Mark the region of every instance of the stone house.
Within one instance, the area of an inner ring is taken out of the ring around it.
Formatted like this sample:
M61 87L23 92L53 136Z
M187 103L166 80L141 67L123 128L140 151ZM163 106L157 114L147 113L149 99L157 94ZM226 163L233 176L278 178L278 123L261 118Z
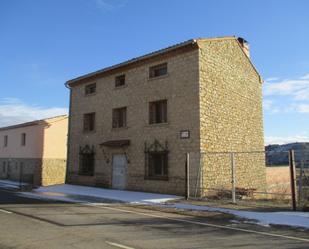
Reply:
M250 60L248 43L243 38L229 37L221 38L194 39L155 52L67 81L66 85L70 90L69 136L67 183L123 189L178 194L183 195L186 191L186 153L190 152L199 153L205 151L264 151L262 107L262 79ZM244 163L238 165L242 176L241 185L245 187L263 188L265 184L265 165L264 158L253 163ZM210 170L203 177L205 186L218 178L227 176L218 171L220 167L214 162L205 162L205 167ZM199 159L189 166L193 169L199 166ZM223 166L223 171L230 172L229 168Z
M55 184L65 183L67 145L68 119L67 115L60 116L39 120L29 122L0 128L0 179L6 179L26 182L31 183L37 186L45 186Z

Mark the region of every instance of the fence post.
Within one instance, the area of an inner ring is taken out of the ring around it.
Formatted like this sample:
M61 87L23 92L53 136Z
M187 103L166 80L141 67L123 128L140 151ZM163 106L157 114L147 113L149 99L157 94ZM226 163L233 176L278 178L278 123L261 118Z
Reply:
M232 203L236 203L236 179L235 174L236 176L235 171L235 160L234 153L232 153L230 154L231 158L231 164L232 178L232 182L231 180L232 186Z
M190 196L190 180L189 178L190 168L189 169L190 161L189 163L190 159L189 153L186 153L186 199L188 200Z
M293 211L296 211L296 190L295 173L295 157L294 150L289 150L289 157L290 175L290 183L291 187L292 203L292 207Z
M23 169L23 165L21 164L19 164L20 169L19 170L19 187L21 191L22 189L22 183Z
M301 207L302 203L302 188L303 172L303 168L304 164L302 159L300 166L300 171L298 185L298 206Z

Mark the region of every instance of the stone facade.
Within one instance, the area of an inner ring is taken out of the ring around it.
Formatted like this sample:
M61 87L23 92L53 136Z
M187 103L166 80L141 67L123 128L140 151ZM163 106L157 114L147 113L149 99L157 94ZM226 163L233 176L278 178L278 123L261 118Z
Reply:
M243 53L241 45L236 39L224 39L220 40L208 41L200 40L200 51L199 57L200 75L200 139L201 151L206 152L202 163L204 171L203 186L204 189L218 188L226 188L230 189L232 176L231 175L231 154L227 153L213 154L210 152L241 152L234 155L236 177L236 187L241 188L247 188L264 189L266 185L265 164L264 143L263 130L262 97L262 85L260 77L251 63L249 58L246 53Z
M185 43L141 57L120 65L75 79L67 82L71 92L70 104L69 139L67 182L71 183L96 186L112 187L113 164L112 159L114 154L125 154L128 162L126 172L126 189L133 190L178 194L183 195L186 190L186 153L191 152L198 153L202 151L228 151L233 150L242 151L263 150L263 136L261 94L261 84L259 76L242 50L235 37L218 39L200 39ZM156 141L168 147L168 179L162 180L147 179L144 148ZM86 146L91 146L95 153L95 170L93 176L79 175L80 159L79 155L81 148ZM161 124L149 124L149 102L167 99L167 123ZM265 172L261 162L255 171L243 170L243 181L259 187L264 184ZM112 128L112 108L127 107L127 128ZM153 79L148 78L149 67L167 62L169 74ZM83 114L96 112L95 132L83 132ZM107 147L100 146L104 141L130 139L130 144L127 148ZM115 76L125 74L126 80L125 86L115 89ZM217 169L211 163L206 166L212 173L210 177L205 174L205 182L215 180ZM96 93L85 97L85 85L96 82ZM200 160L192 160L190 167L192 171L198 171ZM180 132L184 130L189 131L191 135L186 139L180 139ZM228 167L223 167L222 171L229 171ZM246 167L254 167L248 163Z

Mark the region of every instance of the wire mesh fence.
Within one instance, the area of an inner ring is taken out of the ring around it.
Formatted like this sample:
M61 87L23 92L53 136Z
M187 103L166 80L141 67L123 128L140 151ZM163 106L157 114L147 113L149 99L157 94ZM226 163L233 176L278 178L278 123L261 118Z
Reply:
M34 176L36 168L35 165L26 163L10 159L12 160L2 160L2 164L0 167L0 179L3 180L8 180L12 182L12 184L18 185L21 190L24 190L32 187L34 183Z
M296 150L295 153L295 166L296 170L295 179L295 184L297 188L297 197L298 205L299 209L308 210L309 210L309 151L305 150Z
M273 151L228 152L214 152L188 153L187 192L189 198L201 199L210 201L267 207L273 207L290 208L293 200L293 194L291 190L291 165L289 151ZM294 151L293 163L296 167L295 177L294 177L296 192L296 196L299 208L306 208L308 204L309 183L308 179L309 175L309 151Z

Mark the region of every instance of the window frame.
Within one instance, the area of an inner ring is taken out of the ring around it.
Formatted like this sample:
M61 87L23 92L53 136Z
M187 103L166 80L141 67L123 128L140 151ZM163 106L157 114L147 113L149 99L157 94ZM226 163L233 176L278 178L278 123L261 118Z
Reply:
M3 143L3 147L8 147L8 135L4 135L3 140L4 138Z
M115 88L119 88L123 87L127 85L126 82L126 75L124 74L119 75L115 76ZM121 82L123 79L123 84L118 84L121 83Z
M85 85L84 90L85 97L86 96L90 96L96 94L96 88L97 86L95 81L94 83L92 83ZM94 91L89 91L90 88L90 90L94 88Z
M147 177L148 179L159 180L168 180L168 162L169 160L167 151L151 151L149 152L148 153L147 160L148 172ZM161 159L160 157L159 161L161 161L161 165L159 167L161 172L162 173L158 174L156 172L158 165L155 165L158 161L158 158L155 159L156 156L161 156Z
M153 79L166 76L168 75L168 64L169 63L166 62L162 63L155 65L149 67L149 72L148 77L149 79ZM161 70L165 70L164 71L163 75L162 72L160 73Z
M21 146L26 146L26 133L21 133Z
M153 101L149 102L148 108L149 114L149 125L161 124L165 124L168 123L168 103L167 99L163 99L161 100ZM165 109L161 108L164 107Z
M84 133L95 132L96 126L96 113L94 112L90 112L92 113L84 113L83 116L83 131ZM88 122L85 117L91 117L89 116L93 115L92 126L89 124L90 120L89 122L90 119L88 118ZM87 121L88 123L87 125L86 123Z
M127 107L125 106L126 107L114 108L113 107L112 114L112 128L114 129L123 128L127 128ZM120 126L120 122L121 124L122 123L122 126ZM118 120L115 119L118 118ZM123 121L121 122L120 121L120 120ZM119 118L121 117L121 119Z
M94 176L95 168L95 153L93 152L89 152L91 153L80 153L79 158L79 166L78 175L85 176ZM90 164L88 160L87 164L85 163L86 159L91 159L90 162ZM89 164L91 165L89 168ZM88 170L85 170L86 169Z

